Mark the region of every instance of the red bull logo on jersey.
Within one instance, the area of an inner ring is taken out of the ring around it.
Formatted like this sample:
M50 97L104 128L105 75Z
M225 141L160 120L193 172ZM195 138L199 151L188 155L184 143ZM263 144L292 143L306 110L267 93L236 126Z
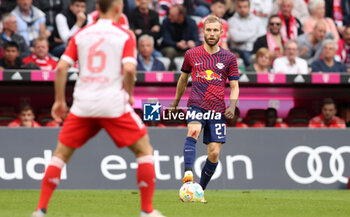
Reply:
M197 77L205 78L205 79L210 81L211 80L220 80L221 82L221 77L220 75L216 73L211 70L208 70L200 72L197 73Z

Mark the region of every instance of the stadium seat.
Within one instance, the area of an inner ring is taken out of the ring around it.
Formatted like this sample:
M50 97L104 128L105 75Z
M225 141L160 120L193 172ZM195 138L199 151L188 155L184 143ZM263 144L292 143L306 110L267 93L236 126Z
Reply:
M8 126L8 124L16 119L17 117L16 113L12 112L0 112L0 126Z
M265 110L263 109L249 109L246 115L245 120L244 122L250 126L251 126L255 123L259 121L261 122L265 122Z
M184 60L184 57L176 57L175 56L174 61L176 67L176 71L178 72L181 72L182 65Z
M308 127L310 117L306 109L305 108L301 108L295 107L297 108L293 108L290 110L288 115L286 121L289 127Z
M52 116L50 115L52 114L47 113L43 113L39 115L38 115L36 119L38 123L42 126L44 126L49 122L53 120Z
M165 57L157 57L156 56L157 60L161 61L164 65L165 66L165 70L168 71L169 69L170 62L171 62L169 58Z

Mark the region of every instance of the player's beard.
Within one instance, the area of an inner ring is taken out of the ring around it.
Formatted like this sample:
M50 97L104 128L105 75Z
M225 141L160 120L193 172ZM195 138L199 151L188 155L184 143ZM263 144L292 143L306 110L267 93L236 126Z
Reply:
M206 44L212 47L218 44L218 43L220 39L220 37L217 37L214 41L210 41L209 38L205 37L204 37Z

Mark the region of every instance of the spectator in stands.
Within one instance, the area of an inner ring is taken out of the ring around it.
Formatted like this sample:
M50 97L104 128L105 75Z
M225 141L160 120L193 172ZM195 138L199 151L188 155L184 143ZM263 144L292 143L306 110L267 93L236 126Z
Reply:
M293 6L294 8L293 1L294 0L281 0L281 3L280 10L278 13L282 20L282 25L281 34L283 38L284 41L287 41L289 39L293 39L293 40L297 39L297 37L303 33L302 26L302 25L298 18L297 18L292 14Z
M146 34L151 35L154 39L155 44L155 48L158 48L156 41L160 38L160 29L159 16L157 12L153 10L152 11L149 7L150 0L140 0L139 2L139 6L133 10L128 14L128 18L130 21L130 28L135 34L138 39L141 35Z
M291 14L302 23L307 19L310 17L306 2L308 2L304 0L292 0L292 5ZM275 0L271 14L276 14L282 8L281 4L282 5L283 0Z
M273 15L269 18L268 29L267 34L258 38L255 42L254 44L253 53L256 53L260 48L265 47L263 48L268 48L272 54L274 59L283 55L284 51L283 52L285 42L282 37L281 34L281 28L282 22L281 18L277 15Z
M277 58L275 60L273 64L273 69L274 73L291 74L308 74L308 65L306 61L298 56L298 45L297 41L293 40L289 40L285 45L285 56Z
M19 35L23 36L28 46L32 46L34 40L40 36L47 37L46 26L46 20L45 13L36 7L32 5L32 0L17 0L17 6L11 13L16 16L17 24L17 30Z
M330 18L333 19L337 27L339 33L342 34L344 29L344 28L348 23L347 11L350 11L350 1L346 0L325 0L325 16Z
M49 43L47 39L43 37L40 37L34 40L34 52L29 56L23 59L24 64L27 65L27 64L32 63L38 66L41 70L50 71L54 70L56 67L57 63L53 58L48 55L49 47Z
M64 10L56 16L56 23L51 39L50 37L51 52L54 56L59 57L62 55L69 40L73 35L88 23L92 23L92 18L86 14L86 0L71 0L71 4L70 4L69 8Z
M236 11L236 0L225 0L226 2L226 10L225 14L223 18L227 20L231 17L233 16Z
M7 126L12 127L26 127L30 128L35 127L40 127L40 124L35 121L34 120L34 113L32 107L29 105L25 105L21 107L19 118L8 124L10 125Z
M25 68L23 63L20 57L19 56L19 47L17 43L12 41L8 42L7 42L4 48L4 58L2 59L0 59L0 70L9 69L23 69Z
M137 57L138 62L137 66L137 70L140 71L165 71L165 68L162 62L161 62L151 55L154 49L154 38L148 35L143 35L139 38L138 43L138 47L139 53Z
M338 48L336 56L336 60L343 62L346 66L349 73L350 71L350 25L346 25L344 30L343 33L343 39L340 39L338 42Z
M318 115L311 119L309 123L309 128L346 128L345 121L341 118L336 116L337 111L335 103L331 98L325 98L323 102L322 107L321 114Z
M175 5L180 5L184 4L184 0L159 0L157 6L157 11L160 17L160 18L164 18L165 16L169 14L169 9ZM193 2L191 1L189 1L189 5L193 5Z
M222 22L222 26L223 34L220 39L219 43L219 47L220 46L225 49L228 49L227 41L228 25L227 21L223 19L222 18L225 12L225 0L213 0L211 5L210 7L211 11L211 15L212 15L216 16L220 18ZM202 18L199 24L198 23L198 28L199 38L202 43L204 42L204 36L202 30L203 32L204 23L206 19L209 16L205 16L207 17Z
M271 67L272 55L270 51L266 48L262 47L257 51L255 59L255 63L246 68L246 72L261 73L268 73L271 71Z
M316 60L319 59L322 53L322 44L325 39L333 39L333 37L330 33L326 33L326 24L322 20L317 22L312 32L304 34L298 37L297 42L298 42L299 52L299 56L307 61L309 65Z
M5 14L2 19L3 27L3 32L1 33L0 42L1 47L5 48L5 44L9 41L12 41L17 43L19 47L20 57L25 57L29 55L30 55L30 49L28 45L26 43L24 39L21 35L16 34L17 30L17 22L16 17L12 14Z
M256 40L260 35L261 32L260 29L261 28L260 23L256 16L250 13L250 4L249 0L237 0L237 9L236 7L237 12L228 21L229 28L230 48L238 51L241 57L244 61L245 66L250 65L249 58L250 58L250 54L253 49L253 45Z
M284 128L288 128L288 126L286 123L282 122L282 120L278 118L277 111L275 108L267 108L265 112L265 118L264 122L260 121L258 121L252 125L252 127L257 128L267 127Z
M55 24L55 18L58 13L63 10L63 4L62 0L33 0L33 5L37 7L41 10L45 12L46 16L46 27L52 34Z
M325 17L325 1L323 0L310 0L308 4L311 15L304 23L303 28L304 26L304 33L312 32L316 23L321 20L323 20L326 25L326 32L330 32L333 36L335 41L337 42L339 40L339 36L337 28L333 20L330 18Z
M337 61L334 59L337 49L337 44L334 40L330 39L327 39L323 41L322 48L323 46L322 53L322 57L315 61L311 64L312 72L329 72L327 73L334 72L347 72L347 69L345 64Z
M174 5L169 11L169 15L164 21L162 27L162 34L163 38L162 47L162 52L164 56L168 57L171 61L170 70L175 68L173 61L174 57L179 56L184 56L185 51L200 45L198 35L198 31L192 31L198 28L197 27L195 21L186 15L186 9L181 5Z
M341 7L343 14L343 24L344 26L349 25L350 25L350 1L346 0L341 0Z
M210 13L210 9L211 3L210 5L211 0L193 0L193 15L197 16L202 17L208 16Z
M230 119L226 119L226 123L227 127L245 128L248 128L248 125L242 122L242 118L240 116L240 111L237 106L235 110L235 114L234 118Z
M273 0L250 0L250 5L251 5L250 9L253 14L260 20L260 24L262 28L263 32L263 34L266 34L268 25L269 15L271 14L273 5Z

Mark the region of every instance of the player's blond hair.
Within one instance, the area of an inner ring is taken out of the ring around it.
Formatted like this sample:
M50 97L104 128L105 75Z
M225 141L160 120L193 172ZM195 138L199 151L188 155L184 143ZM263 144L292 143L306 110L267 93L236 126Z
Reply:
M220 29L222 29L222 24L223 26L221 19L216 16L212 15L208 16L206 20L205 20L203 25L203 29L205 29L206 24L211 23L219 23L220 25Z

